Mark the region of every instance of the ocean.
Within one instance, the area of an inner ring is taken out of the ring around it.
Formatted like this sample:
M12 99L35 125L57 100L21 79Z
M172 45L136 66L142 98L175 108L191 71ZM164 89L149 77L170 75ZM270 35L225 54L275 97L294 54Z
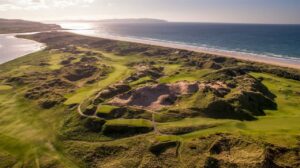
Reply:
M291 60L300 61L300 25L273 25L251 24L225 24L203 23L175 23L171 22L163 23L113 23L91 22L61 22L60 25L65 28L70 29L77 33L90 35L126 37L131 38L147 40L181 44L196 47L206 48L210 50L225 51L279 58Z

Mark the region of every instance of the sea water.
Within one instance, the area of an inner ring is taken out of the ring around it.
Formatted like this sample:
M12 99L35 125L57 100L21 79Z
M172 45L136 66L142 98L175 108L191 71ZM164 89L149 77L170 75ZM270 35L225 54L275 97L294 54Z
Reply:
M107 35L132 38L180 44L204 48L215 50L245 53L287 59L300 61L300 25L274 25L252 24L228 24L206 23L177 23L173 22L159 23L114 23L92 22L67 22L65 23L60 23L63 27L76 30L80 33L86 34L91 33L100 35Z

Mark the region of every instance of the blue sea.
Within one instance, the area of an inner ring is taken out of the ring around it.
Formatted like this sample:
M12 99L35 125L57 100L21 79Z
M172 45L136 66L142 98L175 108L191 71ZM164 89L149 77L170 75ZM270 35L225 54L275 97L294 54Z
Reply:
M203 23L176 23L172 22L162 23L112 23L90 22L78 22L74 23L70 22L60 24L65 28L77 30L84 33L93 32L94 34L115 36L166 42L218 50L254 54L271 57L281 58L291 60L300 61L300 25L273 25L251 24L225 24Z

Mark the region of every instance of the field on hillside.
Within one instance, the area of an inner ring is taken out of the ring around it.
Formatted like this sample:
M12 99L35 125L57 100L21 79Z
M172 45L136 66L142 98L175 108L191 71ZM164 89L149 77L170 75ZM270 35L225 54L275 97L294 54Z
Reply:
M166 167L191 167L196 164L200 167L209 167L216 165L227 167L262 167L267 165L299 167L300 124L300 80L295 80L300 74L297 70L288 70L270 66L264 70L265 65L258 65L233 59L179 50L93 38L71 34L52 32L24 37L48 44L48 48L4 64L0 65L0 167L147 167L161 166ZM278 71L271 71L272 67ZM284 77L281 72L286 72Z

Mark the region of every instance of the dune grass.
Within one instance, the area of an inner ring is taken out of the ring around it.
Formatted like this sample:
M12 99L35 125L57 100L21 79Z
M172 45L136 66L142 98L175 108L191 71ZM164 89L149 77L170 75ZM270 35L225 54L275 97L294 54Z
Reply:
M130 83L131 86L134 86L142 84L152 79L150 78L152 77L147 76L145 77L143 77L135 81Z
M188 82L200 81L203 76L213 71L209 69L202 69L200 70L192 70L188 71L184 70L180 71L178 74L168 75L167 76L160 79L159 82L162 83L174 83L180 81L190 81Z
M283 78L268 74L260 73L251 73L251 75L257 78L262 77L264 78L263 83L268 87L271 92L277 96L276 100L275 100L278 105L278 110L266 110L267 115L260 117L255 121L243 121L219 119L203 118L188 118L175 122L162 123L158 125L159 130L169 127L176 127L192 125L201 125L217 124L217 126L212 128L204 129L179 136L163 136L158 139L168 139L172 140L177 139L192 139L196 137L217 133L227 133L251 136L251 137L269 142L275 144L285 146L296 146L298 142L298 137L300 134L300 97L299 93L300 89L300 82Z
M66 114L62 112L62 108L58 108L51 110L44 110L37 108L35 104L27 101L22 98L15 93L9 93L5 94L0 94L0 143L0 151L4 151L11 155L12 157L17 159L16 165L34 168L45 162L45 157L47 156L49 160L58 161L60 166L69 167L78 167L69 160L69 156L65 156L65 154L60 151L57 139L58 132L60 125L60 119ZM23 162L25 158L26 162Z
M179 70L181 66L180 64L170 64L166 65L160 65L164 67L164 72L163 70L164 74L169 75Z
M12 86L8 85L0 85L0 91L5 91L13 89L12 88Z
M101 80L95 84L83 87L77 90L76 90L75 94L69 95L66 96L67 100L64 104L67 105L76 104L80 103L84 100L91 96L95 92L100 90L127 77L131 71L130 70L127 66L125 66L126 61L123 60L125 59L121 59L117 56L110 54L108 55L104 54L105 57L111 60L112 61L106 61L107 65L109 65L113 67L113 72L110 73L106 79Z
M5 166L15 165L15 167L40 167L45 162L49 160L57 161L60 167L79 167L80 163L75 162L82 159L74 158L65 153L60 136L62 123L70 117L70 111L63 105L48 110L39 108L35 102L24 99L24 92L23 88L12 89L9 85L0 85L0 91L7 90L8 92L1 92L0 97L0 165L5 162ZM293 146L300 141L297 139L300 134L300 82L262 73L251 73L251 75L257 78L263 77L263 83L277 96L276 101L278 105L278 110L266 110L267 115L260 117L255 121L241 121L225 119L216 119L200 117L196 118L186 118L180 121L161 123L157 123L158 130L163 129L170 128L194 126L214 126L201 129L196 131L181 135L157 135L153 136L159 141L174 140L179 140L183 141L217 133L227 133L250 136L254 138L280 145L287 146ZM105 78L94 84L87 85L66 96L67 100L64 104L69 105L79 103L89 97L96 92L124 79L132 72L131 68L127 66L129 62L138 60L139 56L117 56L112 54L95 51L103 54L103 63L113 67L113 71ZM60 63L65 55L52 55L44 50L18 59L1 66L0 72L16 69L21 65L26 66L19 72L33 68L40 68L38 63L50 61L50 69L55 70L61 67ZM199 81L204 75L213 71L208 69L191 69L178 64L159 65L165 67L164 72L166 76L160 79L159 82L164 83L171 83L184 80L189 81ZM109 120L104 124L108 126L153 127L153 123L149 120L141 119L116 119ZM104 113L108 113L117 107L104 105L99 107L98 112ZM137 85L150 79L150 77L144 77L130 84ZM182 108L187 107L188 103L195 102L187 98L184 104L178 104ZM203 99L199 95L199 103L203 103ZM77 136L85 137L84 133L79 135L77 131ZM121 141L116 140L110 143L117 143ZM101 133L93 133L98 137ZM191 99L197 99L196 94ZM71 113L76 115L76 109ZM93 138L86 137L87 141ZM87 143L89 142L78 142L76 143ZM148 135L152 136L153 132ZM100 140L96 138L92 140Z
M143 119L114 119L116 120L112 120L106 121L108 122L104 125L112 125L125 126L142 127L152 127L152 125L151 121Z
M49 68L52 70L56 70L61 68L63 66L59 63L63 60L63 56L66 54L59 53L58 54L54 54L50 56L50 59L49 64L50 64Z

